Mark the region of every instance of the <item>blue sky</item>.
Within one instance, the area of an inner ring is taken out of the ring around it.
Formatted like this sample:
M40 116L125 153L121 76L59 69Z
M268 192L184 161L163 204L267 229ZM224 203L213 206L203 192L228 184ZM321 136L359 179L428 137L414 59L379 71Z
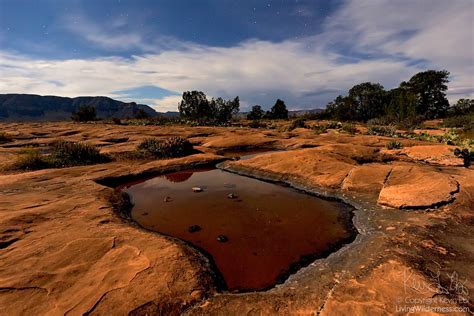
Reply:
M439 0L337 0L333 1L283 0L268 1L192 0L131 1L121 0L0 0L0 93L28 93L71 96L86 95L105 95L123 100L145 103L155 107L158 111L175 110L182 91L199 89L211 96L229 98L240 95L243 110L254 104L269 108L277 98L284 99L291 109L324 107L326 103L355 84L366 81L381 82L388 90L419 71L430 69L447 69L452 73L449 100L473 96L474 51L474 2L470 0L443 1Z

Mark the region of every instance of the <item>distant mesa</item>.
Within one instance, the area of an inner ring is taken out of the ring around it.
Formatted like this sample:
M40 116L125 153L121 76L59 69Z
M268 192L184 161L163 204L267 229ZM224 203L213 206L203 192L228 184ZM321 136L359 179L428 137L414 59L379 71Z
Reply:
M81 106L86 105L95 106L98 118L103 119L117 118L121 119L129 117L134 117L141 109L151 117L161 115L167 117L174 117L179 114L176 112L158 113L148 105L124 102L101 96L91 97L79 97L73 98L53 96L45 96L26 94L0 94L0 121L36 121L59 120L70 120L71 114Z

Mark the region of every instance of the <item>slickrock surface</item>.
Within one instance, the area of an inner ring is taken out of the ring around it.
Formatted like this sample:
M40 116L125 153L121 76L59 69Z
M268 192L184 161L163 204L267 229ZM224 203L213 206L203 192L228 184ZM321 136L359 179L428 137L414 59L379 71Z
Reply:
M401 152L406 155L413 160L417 160L425 162L432 164L436 164L448 166L462 166L464 161L460 158L454 155L454 149L457 147L446 145L423 145L421 146L415 146L404 148Z
M26 145L46 149L48 144L59 138L96 144L104 151L112 155L134 150L139 141L148 137L165 138L171 136L187 137L201 153L177 159L152 161L127 160L119 157L111 163L60 169L48 169L30 172L3 171L0 177L0 315L81 315L175 315L179 314L272 315L276 314L373 315L398 313L401 308L417 305L450 308L473 308L474 283L474 169L452 164L451 149L441 145L412 141L401 151L388 151L383 148L390 138L372 136L340 134L334 131L318 135L304 129L285 132L274 130L239 128L128 126L103 124L43 123L0 124L0 130L13 135L13 141L0 144L0 166L6 167ZM223 157L215 154L222 149L267 146L283 151L261 154L247 160L223 162L221 168L260 178L283 181L310 191L335 196L356 206L354 224L359 234L354 242L298 271L281 284L267 291L235 294L217 289L211 266L203 255L178 240L147 231L120 217L114 210L110 200L115 190L102 184L105 179L148 175L222 161Z

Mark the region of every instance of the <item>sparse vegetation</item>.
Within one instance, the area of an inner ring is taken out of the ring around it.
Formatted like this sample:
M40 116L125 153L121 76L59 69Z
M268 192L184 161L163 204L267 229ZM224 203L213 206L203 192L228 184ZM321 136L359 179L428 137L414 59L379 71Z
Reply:
M307 127L305 122L307 121L303 118L298 118L291 121L290 124L287 129L289 131L291 131L297 128L305 128Z
M100 163L110 161L110 159L107 155L101 154L98 148L89 144L72 142L61 140L52 144L50 154L42 154L38 149L32 148L25 149L11 167L11 169L26 170L35 170L47 168L60 168L67 167Z
M329 129L338 129L342 128L343 123L332 121L330 121L330 122L322 124L315 125L313 128L316 134L320 134L325 132Z
M343 123L341 129L343 131L352 135L356 134L358 130L357 129L355 125L351 123Z
M267 126L267 124L266 123L259 120L253 120L249 123L249 127L254 128L266 128Z
M193 148L190 142L186 139L179 137L172 137L165 140L161 140L154 138L148 138L144 140L139 144L137 148L139 152L146 156L150 156L161 159L166 158L171 158L180 157L188 155L192 152Z
M386 148L390 150L396 149L400 149L403 148L403 145L398 141L391 141L387 143Z
M378 125L369 125L368 128L368 134L371 135L383 136L394 137L396 134L396 130L395 126L390 125L386 126Z
M73 121L78 122L82 122L93 121L97 119L96 115L96 110L94 106L84 105L79 107L77 111L72 113L71 118Z

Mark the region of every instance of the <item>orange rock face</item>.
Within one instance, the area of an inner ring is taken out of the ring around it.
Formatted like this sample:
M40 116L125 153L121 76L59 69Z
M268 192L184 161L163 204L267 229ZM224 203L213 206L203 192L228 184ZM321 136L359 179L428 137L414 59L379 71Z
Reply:
M380 193L378 200L379 204L397 208L426 208L450 202L454 199L454 194L459 191L459 186L458 182L448 175L437 172L424 167L414 166L395 166L392 170Z

